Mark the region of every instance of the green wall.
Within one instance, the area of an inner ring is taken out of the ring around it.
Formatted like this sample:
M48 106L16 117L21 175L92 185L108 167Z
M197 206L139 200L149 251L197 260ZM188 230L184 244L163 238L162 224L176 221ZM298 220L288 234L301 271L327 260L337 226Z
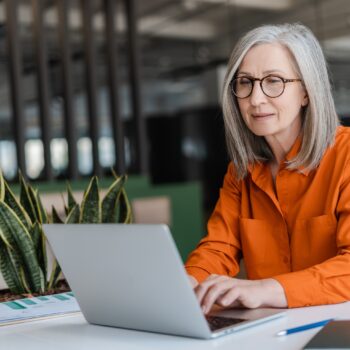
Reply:
M200 184L197 182L168 184L155 186L151 185L147 177L143 176L129 176L125 187L130 200L137 198L167 196L171 202L171 222L170 229L172 233L183 260L187 258L188 254L193 250L203 235L204 229L202 205L202 194ZM54 192L60 192L64 193L66 190L66 182L60 181L58 182L32 183L33 187L38 189L40 194ZM70 181L73 191L81 191L87 188L89 180L87 179L76 181ZM113 181L113 178L103 178L99 183L101 188L108 188ZM19 193L19 185L10 185L15 193Z

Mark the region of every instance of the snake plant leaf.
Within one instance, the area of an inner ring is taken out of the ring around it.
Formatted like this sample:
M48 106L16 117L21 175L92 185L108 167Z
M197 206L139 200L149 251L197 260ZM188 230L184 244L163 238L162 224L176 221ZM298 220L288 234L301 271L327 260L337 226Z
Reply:
M63 220L62 220L57 212L57 211L53 205L52 207L52 222L55 223L63 224L64 223Z
M66 219L65 223L68 224L72 224L79 223L80 218L81 214L80 213L80 209L78 204L76 204L70 212Z
M37 199L37 192L28 184L27 183L27 188L31 203L32 203L34 210L35 215L35 219L33 222L33 223L37 221L41 223L42 221L41 214L38 206Z
M119 220L120 223L124 223L127 224L132 222L132 212L129 200L128 200L126 192L124 188L122 188L121 192L120 201Z
M40 223L48 223L48 216L46 211L43 205L39 194L37 190L36 192L36 198L37 204L39 211L41 219Z
M5 195L5 182L2 171L0 169L0 201L4 201Z
M23 287L17 270L14 262L11 256L10 250L5 246L3 242L0 241L0 269L3 277L8 287L12 293L20 294L26 292L25 288Z
M5 196L4 201L9 207L13 209L23 224L27 229L29 229L31 225L31 221L23 206L19 202L7 183L6 181L5 183Z
M33 224L36 221L37 217L34 206L31 199L27 185L21 173L19 173L20 189L20 202L28 214Z
M0 202L0 228L6 236L12 236L17 246L13 249L17 249L23 261L23 266L29 277L29 287L32 292L43 292L45 287L45 279L42 271L39 265L34 246L31 236L25 227L12 209L4 202Z
M26 293L32 293L32 291L27 280L28 274L26 274L23 266L20 266L19 270L20 274L20 279L23 287L26 291Z
M109 188L102 202L102 223L118 223L118 206L120 194L124 184L126 180L126 174L116 179Z
M129 224L127 223L132 223L132 213L131 206L126 193L125 188L123 188L121 192L120 199L119 198L120 203L119 206L119 217L118 222L120 223L124 223ZM111 169L113 175L117 180L119 177L115 170Z
M73 192L71 187L69 183L67 183L67 189L68 205L68 211L70 212L77 203L73 195Z
M98 177L94 176L91 180L83 198L81 206L80 223L101 223L101 203L99 197Z
M2 239L2 243L4 247L6 247L7 251L3 251L0 254L0 258L4 258L6 263L3 267L2 273L6 278L7 283L12 292L20 289L21 293L26 292L30 292L30 289L26 287L28 284L23 282L23 278L21 276L21 271L23 264L23 260L21 256L20 252L17 248L15 240L8 232L4 232L0 229ZM12 278L13 283L10 282L9 278ZM12 286L14 282L17 287ZM6 274L10 274L7 277ZM5 242L8 241L8 244ZM20 284L20 287L17 285Z
M47 223L48 220L46 210L45 210L41 201L41 199L38 193L38 190L34 190L30 185L27 185L27 186L31 201L34 207L37 221L40 223Z
M40 246L38 246L37 255L39 263L39 265L41 268L43 274L44 280L44 288L46 287L47 273L47 265L48 265L46 245L46 237L43 232L42 227L40 224L40 233L41 238L40 239Z
M112 167L111 170L112 174L116 179L120 177Z
M8 230L2 230L0 227L0 242L4 243L5 245L9 251L12 259L15 265L17 270L22 263L17 246L15 238Z
M3 244L4 243L7 248L12 249L13 249L13 247L10 243L8 239L4 234L0 228L0 244L2 240ZM1 254L0 257L1 259Z
M57 284L61 271L60 265L58 263L56 259L55 259L53 263L53 265L50 277L47 288L49 290L55 288L55 287Z
M35 251L40 245L40 236L41 232L40 231L39 224L36 222L29 231L34 245Z
M23 260L20 255L20 251L17 249L17 245L14 237L6 230L4 231L0 229L0 244L2 244L6 247L7 251L1 251L0 255L0 259L4 257L5 261L3 268L8 270L2 270L2 274L6 277L6 281L10 289L13 291L12 288L19 289L14 287L13 282L11 284L11 279L17 286L19 282L21 285L20 291L21 290L28 292L31 290L26 288L24 283L22 283L22 278L20 278L20 269L23 264ZM10 275L6 276L7 272Z
M65 198L62 192L61 195L63 204L64 202L64 207L65 215L68 216L69 214L69 210L67 205L66 204Z
M31 235L34 246L36 252L39 265L46 280L47 272L47 264L46 243L46 239L42 230L42 227L37 221L32 227L30 231L30 235Z

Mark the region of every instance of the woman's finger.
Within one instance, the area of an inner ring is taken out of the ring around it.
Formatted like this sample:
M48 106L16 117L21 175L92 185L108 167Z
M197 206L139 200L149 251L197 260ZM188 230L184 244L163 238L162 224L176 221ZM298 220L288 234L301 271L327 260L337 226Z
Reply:
M225 293L231 288L232 288L232 282L229 280L225 280L217 283L208 288L203 298L201 303L202 309L204 313L208 313L211 309L213 305L221 295Z
M217 283L226 279L228 277L216 275L210 275L207 279L197 286L194 290L198 300L201 305L203 297L206 295L208 289L213 285Z
M237 300L240 294L240 288L238 287L233 287L228 290L217 299L216 303L221 306L224 307L232 307L241 305L241 303Z

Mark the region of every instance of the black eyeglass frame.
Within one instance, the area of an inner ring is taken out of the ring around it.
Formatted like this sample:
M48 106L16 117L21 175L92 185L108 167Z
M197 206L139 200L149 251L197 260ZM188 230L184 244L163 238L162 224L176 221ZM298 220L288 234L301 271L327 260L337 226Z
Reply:
M231 85L231 92L238 98L242 99L250 97L253 91L255 83L255 81L259 81L260 83L259 84L262 91L267 97L272 98L276 98L282 95L285 89L285 87L286 83L299 81L302 82L302 79L298 78L292 79L286 79L276 75L268 75L260 79L251 77L243 76L237 77L231 80L230 87ZM270 96L264 91L263 86L263 82L266 78L270 78L271 77L280 78L283 83L283 87L282 91L279 95L275 96ZM234 85L236 80L240 79L241 78L245 78L251 82L251 89L250 93L246 96L245 97L241 97L237 96L234 90Z

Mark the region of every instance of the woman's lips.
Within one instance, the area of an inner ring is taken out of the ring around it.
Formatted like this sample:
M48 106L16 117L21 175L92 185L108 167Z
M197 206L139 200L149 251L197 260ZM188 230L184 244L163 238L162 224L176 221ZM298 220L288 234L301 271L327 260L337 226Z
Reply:
M263 119L269 117L273 115L273 113L261 113L257 114L252 114L252 117L256 119Z

